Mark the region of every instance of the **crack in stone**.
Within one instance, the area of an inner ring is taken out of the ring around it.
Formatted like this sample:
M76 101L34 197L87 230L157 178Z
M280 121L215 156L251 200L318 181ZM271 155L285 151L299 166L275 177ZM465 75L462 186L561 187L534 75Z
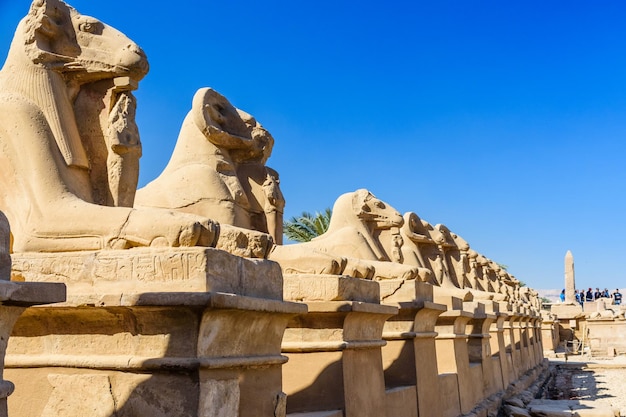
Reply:
M118 412L118 405L115 397L113 393L112 384L110 378L110 377L107 378L108 382L109 390L113 403L113 416L111 417L117 417L119 416L117 410Z
M402 280L398 287L391 293L387 295L382 297L382 300L385 300L390 297L397 293L404 285L406 281L407 280Z

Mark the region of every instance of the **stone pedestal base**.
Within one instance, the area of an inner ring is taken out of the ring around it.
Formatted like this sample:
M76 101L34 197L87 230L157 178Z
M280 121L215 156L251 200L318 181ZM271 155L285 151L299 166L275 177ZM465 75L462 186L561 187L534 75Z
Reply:
M4 372L5 356L10 335L16 321L28 306L65 301L65 286L61 284L35 283L0 281L0 357L2 360L2 365L0 368L0 417L8 417L7 404L7 399L14 389L14 384L4 379Z
M574 319L583 315L583 307L579 304L555 304L551 306L550 312L556 316L560 321Z
M408 281L401 284L398 291L387 291L398 287L397 282L382 282L381 293L392 294L385 300L400 308L400 312L385 323L383 337L388 343L382 348L385 380L388 404L393 403L393 413L387 415L411 416L414 409L416 414L437 417L443 415L439 395L438 374L436 357L435 338L437 334L434 330L437 317L447 309L445 305L433 303L433 285L416 281ZM413 397L407 393L417 393Z
M66 280L68 287L68 301L63 304L27 310L16 323L8 348L6 363L7 374L15 379L17 389L8 402L12 417L54 416L75 417L147 416L214 417L272 417L285 415L285 396L282 391L282 366L288 359L279 352L284 330L289 319L306 311L306 305L282 301L282 277L279 267L273 262L240 258L214 249L191 248L187 249L135 250L17 257L14 268L16 276L41 281Z
M466 414L471 410L475 403L474 384L482 384L482 378L474 379L469 360L469 355L467 341L466 325L473 318L473 314L467 311L459 310L449 310L438 316L435 331L438 333L436 337L437 367L440 374L439 382L444 406L443 414L445 417Z
M380 288L378 282L345 276L330 275L290 274L284 276L284 287L283 296L285 300L308 302L343 301L355 301L368 303L379 304L380 300Z
M397 308L366 303L347 302L330 302L308 303L309 311L306 315L300 315L291 320L285 333L283 344L283 353L289 357L289 362L283 367L284 389L287 394L287 412L292 413L343 409L346 417L385 415L385 389L380 348L386 343L382 339L382 329L386 319L398 312Z
M101 305L118 303L124 298L126 302L150 292L220 292L252 297L279 300L283 300L283 280L279 265L268 260L242 258L217 249L194 247L190 248L140 248L125 250L39 254L13 254L12 281L47 282L61 282L66 284L69 304Z
M16 382L18 388L8 403L12 416L64 416L69 417L127 415L204 417L215 416L265 416L284 415L284 400L281 387L281 367L288 359L280 354L280 344L285 326L292 315L305 311L306 307L298 304L219 293L189 294L150 294L150 301L142 301L129 305L54 307L31 309L17 322L10 342L5 365L8 373Z
M604 319L600 318L587 320L588 340L590 351L592 356L596 356L603 357L617 354L622 355L626 353L626 320L622 319Z
M283 352L290 360L283 368L284 389L287 394L287 412L294 415L341 410L346 417L377 417L385 415L385 386L381 353L381 347L386 344L381 335L385 321L398 312L397 307L378 305L380 296L378 283L349 277L334 276L286 275L285 298L307 301L308 313L296 316L289 322L282 345Z

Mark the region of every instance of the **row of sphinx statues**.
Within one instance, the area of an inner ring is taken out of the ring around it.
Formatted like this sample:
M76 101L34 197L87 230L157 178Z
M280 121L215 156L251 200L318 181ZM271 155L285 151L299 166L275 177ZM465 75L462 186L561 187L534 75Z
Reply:
M343 274L366 279L417 279L442 287L462 289L497 298L536 300L536 294L526 289L502 267L471 249L466 241L442 225L433 226L413 213L403 215L365 189L345 194L336 199L328 232L308 243L281 245L285 199L280 189L278 172L266 166L275 139L249 114L233 106L226 98L211 88L201 88L193 97L191 108L183 122L174 152L162 175L137 192L141 143L135 119L136 100L132 93L149 68L145 53L122 33L92 17L84 16L61 0L34 0L26 17L19 23L0 77L0 207L12 225L12 250L16 252L47 252L86 251L156 246L203 246L219 248L240 256L270 259L279 262L285 274Z

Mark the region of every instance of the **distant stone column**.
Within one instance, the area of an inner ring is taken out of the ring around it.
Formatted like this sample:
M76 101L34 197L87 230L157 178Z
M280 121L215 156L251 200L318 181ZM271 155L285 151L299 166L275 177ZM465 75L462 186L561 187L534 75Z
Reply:
M569 304L573 304L576 302L575 297L575 285L574 262L572 253L568 250L565 256L565 302Z

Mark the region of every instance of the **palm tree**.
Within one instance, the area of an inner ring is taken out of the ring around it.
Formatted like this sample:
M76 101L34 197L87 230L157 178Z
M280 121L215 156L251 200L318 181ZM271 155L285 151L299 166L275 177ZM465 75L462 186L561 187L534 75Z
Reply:
M332 212L331 208L327 208L323 213L316 212L314 215L308 212L303 212L301 216L297 217L293 217L289 220L283 222L283 230L287 239L298 242L307 242L316 237L321 235L327 231L331 218Z

